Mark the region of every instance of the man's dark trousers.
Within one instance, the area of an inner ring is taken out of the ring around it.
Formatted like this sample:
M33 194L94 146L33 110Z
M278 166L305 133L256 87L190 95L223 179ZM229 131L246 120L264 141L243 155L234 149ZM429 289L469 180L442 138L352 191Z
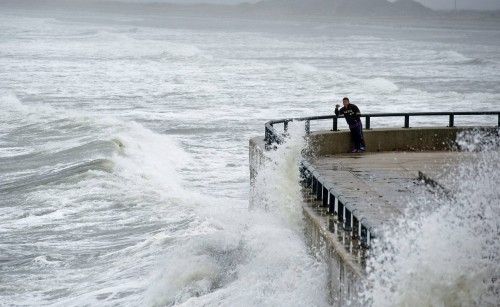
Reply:
M351 138L353 142L354 146L355 149L359 150L363 148L364 150L365 146L364 139L362 129L362 124L363 123L359 122L355 125L351 126L349 126L351 134Z

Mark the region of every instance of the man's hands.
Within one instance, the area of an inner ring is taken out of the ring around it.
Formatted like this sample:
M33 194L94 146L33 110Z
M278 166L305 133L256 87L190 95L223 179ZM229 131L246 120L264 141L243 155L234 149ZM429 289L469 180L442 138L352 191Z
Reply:
M339 104L336 104L335 108L337 109L341 106Z

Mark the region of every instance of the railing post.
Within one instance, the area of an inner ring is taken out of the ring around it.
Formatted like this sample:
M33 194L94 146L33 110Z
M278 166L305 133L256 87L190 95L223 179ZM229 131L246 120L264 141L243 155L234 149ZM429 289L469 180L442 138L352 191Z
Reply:
M305 122L305 131L307 135L310 134L310 122L311 121L307 120Z
M328 205L328 199L329 195L328 190L325 186L323 186L322 197L322 203L323 207L327 207Z
M284 124L284 132L287 132L288 130L288 121L285 121Z
M265 127L265 144L270 145L269 140L270 137L269 132L267 125Z
M339 201L337 201L337 217L339 222L342 223L344 219L344 205Z
M370 116L366 116L365 119L365 129L368 130L370 129Z
M306 186L309 188L312 188L313 181L313 177L312 173L311 173L307 170L306 182Z
M409 115L405 115L404 129L405 128L409 128Z
M500 127L500 112L498 115L498 122L497 127Z
M338 131L338 120L337 116L334 116L333 118L333 122L332 131Z
M322 194L323 190L323 184L318 180L317 179L317 184L316 188L317 186L316 193L316 200L322 200L323 192Z
M361 221L359 222L360 228L360 236L362 245L366 247L368 246L367 241L367 235L368 231L366 227L363 225Z
M336 199L333 193L330 190L329 202L328 211L331 215L332 214L335 212L335 203Z
M449 126L447 127L454 127L454 116L455 115L451 114L449 116Z
M347 231L351 231L351 220L352 212L348 209L347 209L344 204L344 221L343 225L345 230Z

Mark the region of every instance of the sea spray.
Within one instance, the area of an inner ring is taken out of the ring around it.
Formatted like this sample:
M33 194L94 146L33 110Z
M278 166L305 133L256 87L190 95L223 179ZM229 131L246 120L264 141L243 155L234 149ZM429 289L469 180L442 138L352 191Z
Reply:
M152 284L146 293L145 304L154 306L327 306L326 285L326 267L310 254L303 237L298 163L305 144L303 125L290 124L287 140L275 150L265 152L265 158L254 181L254 206L244 211L227 208L234 200L209 199L199 204L200 209L190 227L191 231L178 238L173 238L176 248L168 252L159 266L159 272L151 278Z
M399 221L397 226L385 232L384 239L375 242L368 266L368 282L362 299L363 305L380 306L496 306L500 300L500 192L497 188L500 184L500 153L498 149L498 132L491 135L475 132L458 136L458 144L462 150L472 152L473 159L462 162L446 184L452 188L451 196L440 195L428 196L423 203L413 203L411 207L421 209Z
M288 133L284 144L277 146L276 150L272 150L264 152L264 162L258 168L258 173L252 184L252 197L254 206L270 211L278 212L293 225L301 225L302 213L300 204L302 200L299 182L300 177L299 166L303 150L306 145L306 140L304 137L304 129L303 124L293 122L289 124Z

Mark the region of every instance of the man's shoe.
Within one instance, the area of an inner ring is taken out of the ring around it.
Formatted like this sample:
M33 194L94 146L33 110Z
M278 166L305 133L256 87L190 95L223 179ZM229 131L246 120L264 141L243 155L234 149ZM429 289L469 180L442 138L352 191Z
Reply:
M351 153L356 153L359 151L356 149L352 149Z
M366 150L366 148L365 147L361 147L358 151L359 152L365 152Z

